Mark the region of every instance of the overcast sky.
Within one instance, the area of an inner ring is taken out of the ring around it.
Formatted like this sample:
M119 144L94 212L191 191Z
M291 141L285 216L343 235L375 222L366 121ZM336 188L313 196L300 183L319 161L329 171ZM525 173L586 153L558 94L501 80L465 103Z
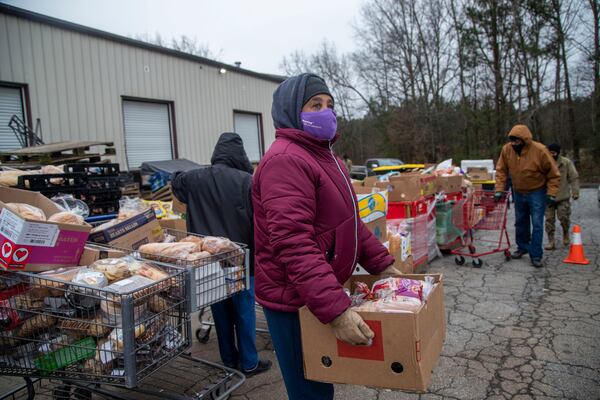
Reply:
M334 42L340 53L354 49L352 24L358 17L361 5L366 0L326 0L318 2L308 1L266 0L96 0L0 0L6 3L40 13L124 36L159 32L163 38L179 37L183 35L194 37L204 43L226 63L242 62L242 67L260 72L282 73L279 66L283 57L297 49L312 54L324 39Z

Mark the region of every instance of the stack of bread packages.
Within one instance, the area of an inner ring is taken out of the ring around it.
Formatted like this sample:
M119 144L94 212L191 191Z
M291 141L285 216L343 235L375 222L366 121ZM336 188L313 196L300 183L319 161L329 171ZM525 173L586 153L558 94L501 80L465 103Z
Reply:
M43 210L30 204L22 203L6 203L6 207L16 214L27 219L37 221L45 221L59 223L81 225L85 225L90 226L85 221L83 217L72 211L65 211L59 212L47 217Z
M40 273L0 273L0 304L0 364L16 368L33 368L44 373L59 376L64 369L81 377L98 376L124 377L133 371L124 371L124 351L135 353L137 371L158 359L167 361L188 345L183 324L186 318L185 314L184 271L176 268L156 265L128 257L101 259L87 266L57 269ZM125 348L124 328L133 327L133 348ZM125 321L123 306L130 303L133 311Z
M227 293L231 294L245 289L245 269L244 265L245 257L245 252L238 244L226 238L208 236L188 235L179 240L167 230L164 243L148 243L139 247L138 251L143 258L187 267L200 268L219 264L227 286Z

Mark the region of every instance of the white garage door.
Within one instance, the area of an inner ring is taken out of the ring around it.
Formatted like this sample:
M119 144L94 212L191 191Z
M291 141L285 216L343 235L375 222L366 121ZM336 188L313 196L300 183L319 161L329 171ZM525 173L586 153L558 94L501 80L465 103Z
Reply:
M241 137L243 141L245 150L251 163L260 161L262 155L261 148L261 141L260 122L259 115L246 113L234 112L234 129Z
M129 168L139 168L144 161L156 161L171 160L173 156L170 107L165 103L159 103L124 100L123 105L125 135L126 155Z
M17 148L21 148L21 144L8 124L13 115L17 115L24 122L24 116L22 98L22 90L19 88L0 86L0 151L8 150Z

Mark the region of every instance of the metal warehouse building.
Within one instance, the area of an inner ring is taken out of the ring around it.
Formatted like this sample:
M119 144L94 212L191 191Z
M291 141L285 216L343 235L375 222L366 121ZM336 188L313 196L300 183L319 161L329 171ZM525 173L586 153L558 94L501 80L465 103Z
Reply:
M6 5L0 4L0 151L20 147L17 137L6 124L15 113L31 127L40 118L43 139L45 143L74 140L112 141L117 149L117 162L134 170L144 161L153 161L184 157L200 163L209 163L213 148L221 132L236 131L242 136L250 159L257 162L273 140L275 134L270 115L272 94L282 77L258 73L184 53L156 46Z

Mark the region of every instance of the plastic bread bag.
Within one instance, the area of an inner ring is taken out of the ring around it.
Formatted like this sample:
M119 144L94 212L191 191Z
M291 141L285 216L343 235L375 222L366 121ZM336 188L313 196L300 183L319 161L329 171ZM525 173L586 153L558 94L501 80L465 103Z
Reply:
M137 249L140 253L145 255L150 254L150 255L183 259L187 258L190 253L198 252L197 244L188 242L176 242L174 243L148 243L141 246Z
M128 277L131 273L128 261L124 258L106 258L104 259L100 259L91 264L88 268L93 271L102 272L111 283Z
M376 299L391 298L399 296L411 298L416 300L420 304L423 298L423 281L396 277L391 277L379 280L373 284L372 291Z
M145 203L142 199L138 198L123 197L119 202L119 213L117 219L118 221L122 221L128 219L149 209L149 205Z
M45 165L40 169L40 173L43 174L64 174L64 165L59 166L51 165ZM50 178L50 183L54 185L60 185L64 183L64 179L59 177L55 178Z
M9 210L23 218L38 221L46 221L46 216L43 210L37 207L24 203L6 203L5 205Z
M31 289L28 294L31 297L43 298L48 297L60 297L64 296L66 289L68 285L83 267L75 267L73 268L60 268L53 270L42 272L31 278Z
M74 286L70 286L69 289L68 297L74 307L86 309L94 309L100 302L99 294L93 288L105 288L108 284L108 280L102 272L89 270L88 268L82 268L73 279L72 282L79 285L84 285L92 288L86 288Z
M89 216L89 208L87 204L83 201L75 198L71 195L59 195L61 196L56 196L51 199L54 203L58 205L64 212L68 212L79 216L84 219Z

